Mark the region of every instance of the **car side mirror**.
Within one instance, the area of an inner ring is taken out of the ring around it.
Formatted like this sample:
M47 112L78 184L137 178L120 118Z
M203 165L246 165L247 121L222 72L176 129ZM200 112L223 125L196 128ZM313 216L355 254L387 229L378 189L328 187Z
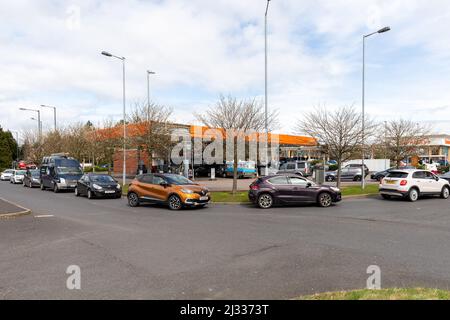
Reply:
M438 181L441 179L437 176L435 176L435 180Z
M164 187L164 188L168 187L168 183L166 182L160 182L160 185Z
M308 182L306 186L308 187L306 188L311 188L312 187L312 183L310 182Z

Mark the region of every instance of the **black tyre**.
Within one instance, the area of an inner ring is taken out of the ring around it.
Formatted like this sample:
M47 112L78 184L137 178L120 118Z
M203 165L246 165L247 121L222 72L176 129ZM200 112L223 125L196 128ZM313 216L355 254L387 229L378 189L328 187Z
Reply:
M43 182L41 182L40 187L40 188L43 192L45 190L45 186L44 186Z
M450 188L448 186L444 186L442 190L441 195L440 195L442 199L448 199L450 196Z
M78 196L79 198L80 194L77 187L75 187L74 193L77 198Z
M54 183L53 190L54 193L58 193L59 191L59 189L56 183Z
M412 188L409 192L407 196L407 199L411 202L416 202L419 198L420 194L418 190L416 188Z
M391 196L389 195L383 194L381 195L383 199L388 200L392 199L391 198Z
M22 182L23 186L23 187L27 187L25 181Z
M94 195L90 189L88 189L87 194L87 198L89 199L93 199L94 197Z
M138 207L140 204L139 198L137 194L133 192L130 192L127 197L129 206L132 207Z
M274 203L273 196L267 193L265 193L258 196L257 205L262 209L268 209L272 207Z
M176 195L171 195L168 200L168 205L170 210L180 210L182 207L182 203L180 198Z
M327 182L332 182L336 179L332 176L327 176L326 179Z
M356 181L361 181L362 179L362 177L360 176L355 176L353 180Z
M323 208L329 207L331 206L333 202L332 197L329 193L325 192L319 194L317 204L321 207L325 207Z

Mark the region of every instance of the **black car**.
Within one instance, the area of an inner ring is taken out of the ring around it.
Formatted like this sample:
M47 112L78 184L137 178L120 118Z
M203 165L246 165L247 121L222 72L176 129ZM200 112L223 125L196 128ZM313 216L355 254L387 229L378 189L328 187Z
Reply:
M99 197L116 198L121 198L122 194L122 189L119 183L115 179L110 176L105 174L100 174L90 173L82 176L80 180L79 179L75 188L75 195L80 196L85 195L90 199Z
M415 167L409 166L403 166L398 168L394 167L383 171L377 172L371 175L371 179L373 180L380 181L385 177L392 171L399 170L399 169L403 170L410 169L416 169Z
M33 170L27 170L25 176L24 174L23 185L25 187L29 187L31 188L40 186L40 171L39 169L35 169Z
M333 204L342 200L341 191L337 188L318 185L304 178L297 175L274 175L257 179L255 182L250 185L250 189L248 194L250 201L263 209L268 209L275 205L290 205L304 203L315 203L322 207L329 207Z

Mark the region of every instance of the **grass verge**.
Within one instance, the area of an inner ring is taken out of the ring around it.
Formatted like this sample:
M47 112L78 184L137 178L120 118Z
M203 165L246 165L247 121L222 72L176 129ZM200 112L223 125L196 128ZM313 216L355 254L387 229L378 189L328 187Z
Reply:
M371 184L366 186L364 190L361 189L361 186L349 186L343 187L341 188L343 197L344 196L362 195L371 194L378 194L379 192L379 185L377 184Z
M299 297L295 300L450 300L450 291L435 289L416 288L402 289L394 288L396 289L370 290L361 290L342 292L332 292Z

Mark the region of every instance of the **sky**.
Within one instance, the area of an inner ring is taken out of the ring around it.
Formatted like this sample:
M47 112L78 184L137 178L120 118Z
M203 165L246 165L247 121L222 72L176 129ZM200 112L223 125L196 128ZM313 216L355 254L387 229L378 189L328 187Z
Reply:
M120 60L100 55L103 50L126 58L127 109L147 98L147 69L157 73L150 77L151 101L173 107L173 121L181 123L196 123L194 112L199 113L214 105L220 95L231 95L243 99L257 98L264 101L264 22L265 0L110 0L106 1L0 0L0 125L4 128L21 132L37 126L33 112L18 111L20 107L38 109L41 104L57 106L58 125L89 121L100 125L104 119L120 120L122 116L122 66ZM332 109L350 105L361 108L362 36L389 25L392 31L367 38L366 46L366 113L377 121L403 118L431 124L436 133L450 133L450 1L441 0L271 0L268 14L268 101L270 110L278 110L280 125L277 132L292 134L302 115L318 106ZM42 109L43 128L48 131L53 125L52 109Z

